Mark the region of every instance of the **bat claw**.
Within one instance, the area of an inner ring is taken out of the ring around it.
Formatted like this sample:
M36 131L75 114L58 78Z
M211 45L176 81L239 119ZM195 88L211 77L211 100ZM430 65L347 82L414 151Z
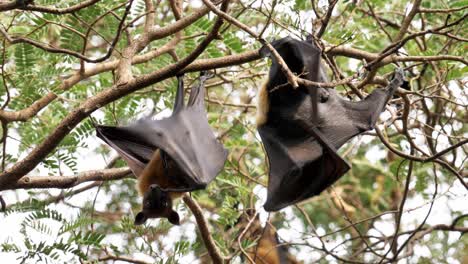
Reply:
M398 68L395 70L395 74L394 79L398 78L399 79L404 79L405 76L404 71L402 68Z
M405 74L403 69L401 68L397 68L394 72L393 77L390 83L389 88L393 90L396 90L397 88L402 86L405 82Z
M215 75L215 73L210 73L207 71L201 71L200 73L200 77L203 77L204 79L205 80L213 78Z

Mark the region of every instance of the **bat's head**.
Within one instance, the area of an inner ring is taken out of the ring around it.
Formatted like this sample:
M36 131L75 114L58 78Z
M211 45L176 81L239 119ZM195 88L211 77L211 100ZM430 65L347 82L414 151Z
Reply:
M135 218L134 225L140 225L145 223L147 219L152 218L168 218L169 222L175 225L180 225L180 219L178 213L172 209L172 200L168 192L163 190L157 185L153 183L144 195L143 200L143 206L142 211L137 214Z
M290 37L287 37L271 42L271 46L275 49L285 62L290 70L297 75L301 75L305 73L308 69L314 59L316 54L320 55L320 50L314 46L311 42L301 41ZM276 75L277 73L282 74L276 58L268 46L264 45L260 50L260 54L265 57L270 57L273 62L270 72L270 77L274 70Z

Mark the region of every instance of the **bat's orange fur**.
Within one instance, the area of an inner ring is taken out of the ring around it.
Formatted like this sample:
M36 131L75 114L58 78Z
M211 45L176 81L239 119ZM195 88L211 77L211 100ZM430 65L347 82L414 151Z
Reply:
M171 186L170 177L175 173L182 173L177 167L174 161L170 160L168 162L168 166L167 171L169 175L165 175L163 161L161 157L160 151L158 148L154 153L150 161L142 172L138 178L138 191L142 197L152 184L156 184L163 189L168 188L172 188L176 186ZM169 192L171 199L178 198L184 194L181 192Z
M269 225L264 232L258 243L256 247L256 253L249 254L251 258L255 261L255 264L281 264L280 259L278 252L277 243L275 235L275 231Z
M256 264L301 264L301 262L297 261L294 257L287 252L280 252L280 245L277 238L275 228L268 221L265 228L257 245L252 251L248 252L249 256L254 262ZM259 224L257 228L261 228ZM259 229L257 232L261 232ZM280 254L283 255L281 258Z
M268 78L263 84L258 92L257 101L257 102L256 123L257 127L262 125L266 123L267 121L267 116L269 109L269 97L267 88Z

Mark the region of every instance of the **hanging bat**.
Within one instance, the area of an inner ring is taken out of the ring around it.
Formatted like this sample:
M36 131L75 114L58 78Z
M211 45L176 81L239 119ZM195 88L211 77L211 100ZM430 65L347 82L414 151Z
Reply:
M254 262L256 264L299 264L300 262L295 259L288 251L288 247L281 243L275 230L275 229L270 222L266 222L265 227L258 230L261 234L256 246L252 247L253 250L247 250L249 256Z
M300 86L296 89L289 85L275 57L271 56L267 47L263 47L260 52L265 56L270 56L272 63L267 80L260 90L257 111L257 127L269 160L269 179L267 193L267 200L263 207L268 211L277 211L287 206L304 200L320 193L336 181L350 169L350 165L337 154L337 149L353 137L359 134L372 129L385 106L396 90L403 82L404 75L402 70L397 70L392 81L385 89L376 89L369 95L358 103L345 100L333 89ZM323 82L327 81L320 59L321 51L310 42L302 41L288 37L272 42L272 46L277 50L292 72L301 77L310 81Z
M302 263L295 258L289 251L289 246L281 242L276 231L276 229L270 220L267 221L263 227L258 214L255 214L255 209L247 209L242 213L233 226L228 227L233 229L228 233L245 232L242 241L248 240L256 242L253 245L245 249L245 254L248 256L241 255L241 263L262 264L298 264ZM209 263L208 261L204 262L201 263Z
M179 215L172 208L172 201L184 193L204 188L213 180L223 167L227 156L227 151L216 139L208 123L204 103L204 83L208 77L201 72L199 85L192 87L187 105L184 105L184 85L182 76L178 76L178 85L173 112L170 117L159 120L155 120L149 117L143 118L128 126L117 127L107 126L97 126L96 130L99 137L118 152L121 157L125 160L132 171L138 177L138 189L143 198L142 211L137 214L135 220L136 226L145 223L148 218L156 218L165 217L173 224L179 224Z

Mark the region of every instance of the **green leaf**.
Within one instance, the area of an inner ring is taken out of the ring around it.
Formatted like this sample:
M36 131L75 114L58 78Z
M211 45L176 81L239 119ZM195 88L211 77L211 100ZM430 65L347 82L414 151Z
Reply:
M224 35L223 40L225 44L228 48L236 53L240 53L244 51L242 41L232 33L229 33Z
M310 2L305 0L295 0L295 2L294 9L299 10L306 10L306 7L308 7Z
M24 74L32 72L32 68L36 65L36 59L37 61L35 54L34 49L31 45L23 43L21 43L15 46L15 62L16 70L20 73L24 75Z
M449 7L451 8L455 8L464 7L468 6L468 0L452 0L448 2Z
M210 20L204 17L201 17L203 18L197 20L193 25L198 28L204 31L209 31L211 28L213 24L214 23Z

